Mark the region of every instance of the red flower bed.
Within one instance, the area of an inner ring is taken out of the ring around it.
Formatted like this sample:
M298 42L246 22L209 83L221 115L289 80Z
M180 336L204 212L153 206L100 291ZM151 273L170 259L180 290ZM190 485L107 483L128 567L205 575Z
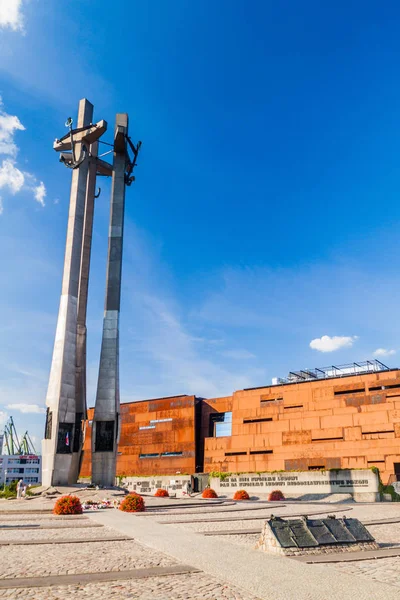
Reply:
M168 490L162 489L157 489L157 490L154 495L156 496L154 497L169 497L169 493Z
M202 493L202 497L205 498L218 498L218 497L217 493L214 490L210 488L206 488Z
M268 497L268 501L281 501L285 499L283 493L279 490L275 490L271 492Z
M145 510L145 505L143 497L138 494L132 492L125 497L120 504L119 507L120 510L126 512L141 512Z
M239 490L235 492L233 499L236 500L249 500L250 498L248 494L245 490Z
M77 515L82 514L82 506L80 501L77 496L72 496L68 495L60 497L56 502L53 511L54 514L59 515Z

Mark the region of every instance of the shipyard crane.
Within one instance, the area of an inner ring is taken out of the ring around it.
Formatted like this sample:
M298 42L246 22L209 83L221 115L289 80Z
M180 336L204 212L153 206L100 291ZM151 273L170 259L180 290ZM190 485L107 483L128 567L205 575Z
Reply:
M27 430L22 437L20 443L18 436L12 416L11 415L5 426L4 431L4 444L8 455L22 455L35 454L36 456L36 451L33 443Z
M28 431L26 431L21 440L21 445L20 443L18 454L31 455L31 454L35 455L37 454L33 443L29 435Z
M17 433L12 416L11 415L5 426L4 431L4 438L5 446L9 455L18 454L20 449L20 444Z

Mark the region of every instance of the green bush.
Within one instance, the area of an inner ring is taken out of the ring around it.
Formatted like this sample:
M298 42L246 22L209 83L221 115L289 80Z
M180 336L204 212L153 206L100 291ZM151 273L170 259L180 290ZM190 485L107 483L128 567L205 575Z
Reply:
M16 495L18 480L14 480L7 486L5 487L8 487L10 491L15 492Z
M391 497L393 502L400 502L400 494L396 493L392 485L384 485L381 479L379 468L375 466L371 467L372 472L373 472L378 475L379 485L379 493L381 494L381 498L383 494L389 494Z
M17 480L13 481L8 485L0 487L0 498L6 498L4 499L12 498L16 498L17 495L16 488L18 481Z

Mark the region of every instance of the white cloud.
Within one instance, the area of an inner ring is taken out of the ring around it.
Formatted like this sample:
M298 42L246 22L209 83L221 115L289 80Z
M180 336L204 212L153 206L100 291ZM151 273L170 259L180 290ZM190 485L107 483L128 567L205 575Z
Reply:
M397 350L391 349L379 348L373 352L373 355L379 357L377 356L383 357L387 357L395 354Z
M0 189L7 188L13 195L20 191L24 185L25 181L25 177L23 173L15 166L15 162L11 159L4 159L0 167Z
M5 424L8 418L8 414L6 412L2 411L0 411L0 425L1 425ZM0 447L0 451L1 453L1 449Z
M6 189L13 195L23 190L31 192L38 203L43 207L45 206L46 189L43 182L38 182L35 176L28 172L23 172L17 167L15 159L19 149L14 140L14 135L17 130L24 131L25 129L17 116L10 115L3 110L3 104L0 96L0 154L9 156L9 158L3 159L0 168L0 189ZM1 16L2 4L5 0L0 0L0 25L1 23ZM3 204L0 198L0 216L3 212Z
M17 131L24 131L25 129L17 116L10 115L6 113L1 109L2 105L1 96L0 98L0 153L14 157L17 155L18 149L14 141L14 133Z
M320 338L313 339L310 343L310 348L317 350L321 352L331 352L343 348L351 347L356 340L358 336L331 336L325 335Z
M34 194L34 196L37 202L43 207L45 206L44 198L46 197L46 189L43 182L39 182L41 183L37 186L33 188Z
M0 189L7 189L13 195L23 190L31 192L38 203L43 207L45 206L44 198L46 197L46 189L43 182L38 183L34 175L28 172L22 172L16 165L15 161L12 159L4 159L0 167ZM0 215L3 211L3 206L1 202L0 207Z
M13 403L15 404L10 404L6 405L6 408L10 410L16 410L22 413L29 413L42 414L46 412L45 408L41 407L40 406L36 404L18 403Z
M11 30L16 31L23 31L23 18L21 10L22 6L22 0L0 0L0 27L13 29Z

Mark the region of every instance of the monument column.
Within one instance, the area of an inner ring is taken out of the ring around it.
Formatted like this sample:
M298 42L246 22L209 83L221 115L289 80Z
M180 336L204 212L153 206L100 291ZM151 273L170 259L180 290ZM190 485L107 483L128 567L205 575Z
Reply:
M127 151L128 115L123 113L116 115L111 198L108 253L106 283L106 293L101 352L98 383L92 429L92 482L99 485L111 486L115 484L117 450L119 435L120 394L119 385L119 323L123 238L125 197L125 170L129 162Z
M62 288L52 362L46 399L47 411L45 438L42 443L42 477L43 485L70 484L70 472L74 429L76 413L76 402L75 397L77 322L77 312L83 229L88 169L88 162L85 158L72 172L71 190ZM88 100L82 99L79 104L77 128L88 126L92 121L94 107ZM75 156L83 156L82 139L76 143L74 150Z
M78 476L82 442L81 423L86 414L86 319L87 291L90 259L96 167L100 165L97 156L97 141L107 129L107 124L104 120L92 125L93 105L84 98L79 104L77 128L72 130L72 119L68 119L66 124L69 130L67 134L54 142L53 148L60 153L60 161L72 170L70 201L62 287L55 341L46 400L47 412L44 441L42 441L43 467L43 485L75 484ZM109 168L107 164L100 160L102 171L109 175ZM94 155L89 158L89 148Z
M97 171L98 142L96 141L90 146L88 162L88 169L86 195L80 270L77 312L77 334L76 357L76 416L73 441L70 480L77 481L79 474L82 455L83 429L87 414L86 387L86 357L87 335L86 319L87 309L89 276L94 212L95 194Z

